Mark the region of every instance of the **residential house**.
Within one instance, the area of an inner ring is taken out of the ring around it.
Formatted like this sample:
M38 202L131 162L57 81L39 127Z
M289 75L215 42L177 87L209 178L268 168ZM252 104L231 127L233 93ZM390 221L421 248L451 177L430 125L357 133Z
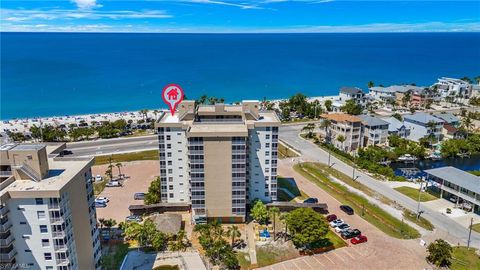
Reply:
M421 138L432 135L438 140L442 140L442 133L443 125L444 121L429 114L422 112L415 112L417 113L404 115L404 124L407 129L410 129L410 133L407 138L407 139L418 142ZM430 123L433 123L433 126L431 128Z
M456 139L465 138L465 132L464 132L453 126L447 123L444 123L443 127L442 132L444 138L452 139Z
M366 147L372 145L385 145L387 141L388 137L388 132L389 122L373 116L369 115L359 115L358 118L360 118L362 123L361 134L361 146Z
M451 113L446 112L443 112L439 113L433 113L432 115L437 118L441 119L446 123L454 127L459 127L460 123L460 119Z
M480 177L474 175L454 167L449 166L447 167L442 167L423 171L427 174L427 178L432 187L440 190L440 197L447 199L455 203L456 206L462 206L462 208L480 215Z
M349 100L354 100L356 104L363 106L366 104L368 99L362 89L361 89L357 87L342 87L340 90L338 100L333 100L332 105L332 111L335 112L339 112L341 111L341 107L345 105L345 103Z
M393 135L392 134L399 136L401 138L407 138L410 134L410 129L406 127L403 121L401 121L394 117L390 117L383 120L387 121L389 124L388 131L389 135Z
M414 91L420 88L420 87L409 85L391 85L393 86L384 87L380 86L374 87L369 88L369 94L367 94L376 100L381 101L387 103L387 102L396 101L398 105L401 105L401 99L398 103L397 97L397 93L398 93L402 94L408 91Z
M322 135L328 140L337 148L342 150L348 152L354 151L361 147L361 135L362 121L359 117L343 113L332 113L330 114L323 114L320 116L321 120L329 120L331 124L328 129L321 129ZM342 137L343 135L344 141L339 141L338 138Z

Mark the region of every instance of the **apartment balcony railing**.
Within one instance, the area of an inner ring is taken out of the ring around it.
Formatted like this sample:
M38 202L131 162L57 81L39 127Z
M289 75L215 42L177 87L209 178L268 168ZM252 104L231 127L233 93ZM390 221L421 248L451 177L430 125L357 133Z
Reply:
M50 217L50 222L53 224L63 223L64 222L64 218L62 217Z
M444 185L440 188L448 192L461 198L469 201L476 204L480 204L480 200L478 200L470 195L456 190L450 187Z
M12 249L10 252L6 253L4 253L0 254L0 262L11 262L11 261L15 256L17 253L15 249Z
M64 252L68 250L68 246L66 245L54 245L54 250L57 252Z
M203 187L191 187L191 191L204 191L205 188Z
M58 265L68 265L69 261L69 259L56 259L57 266Z
M188 151L189 155L203 155L204 153L204 151L202 150L190 150Z
M9 177L13 175L12 171L0 171L0 177Z
M61 204L59 203L50 203L48 206L49 210L60 210L61 206Z
M1 208L0 209L0 216L5 216L9 211L9 210L6 206Z
M0 224L0 231L7 231L12 225L11 221L10 220L6 220L6 222L2 224Z
M67 234L63 231L58 231L56 232L52 232L52 237L55 238L64 238L66 235Z
M5 247L10 245L10 243L12 243L14 239L13 234L9 234L9 236L8 237L4 239L0 239L0 246Z

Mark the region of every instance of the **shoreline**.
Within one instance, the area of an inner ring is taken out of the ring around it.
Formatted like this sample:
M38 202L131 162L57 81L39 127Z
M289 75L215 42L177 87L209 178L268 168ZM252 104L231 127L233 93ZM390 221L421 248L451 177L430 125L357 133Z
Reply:
M73 115L62 115L38 117L24 118L0 119L0 133L4 133L7 129L12 132L28 132L30 128L35 125L39 126L40 123L44 125L48 124L56 126L63 125L77 124L83 121L89 124L94 121L98 122L107 121L113 121L121 119L137 121L144 119L139 110L134 110L132 111L111 112L97 113L92 113ZM318 99L321 103L328 99L332 99L339 98L337 94L332 96L327 96L307 97L307 101L311 102ZM149 118L156 118L155 114L152 111L157 110L161 112L168 109L160 107L156 109L149 109L147 114ZM285 98L283 99L272 99L267 101L275 103L275 107L277 107L279 102L289 99Z

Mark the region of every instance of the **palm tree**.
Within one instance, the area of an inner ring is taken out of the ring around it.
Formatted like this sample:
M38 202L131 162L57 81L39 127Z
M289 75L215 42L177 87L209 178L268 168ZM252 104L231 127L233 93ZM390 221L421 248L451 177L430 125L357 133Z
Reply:
M436 127L437 125L435 121L429 121L427 124L428 129L429 127L429 136L430 144L433 148L433 140L436 139L435 132Z
M269 210L269 214L272 215L273 223L273 228L274 232L273 237L274 241L276 241L276 217L280 212L279 208L275 207L271 207Z
M115 165L118 169L119 173L119 178L121 175L121 167L123 167L123 164L119 162L120 163L116 163Z
M368 84L368 88L370 88L374 87L374 82L373 81L369 81Z
M209 105L215 105L217 102L218 101L216 97L211 97L209 98L208 99Z
M477 83L478 84L480 85L480 74L478 77L477 75L474 79Z
M331 121L329 119L325 119L321 122L320 127L325 129L325 138L328 144L329 142L330 144L331 137L330 139L330 134L329 129L331 125Z
M308 136L310 139L313 135L312 133L315 127L315 124L311 123L308 124L302 128L302 131L306 131L308 132Z
M231 246L233 247L235 240L235 238L237 238L241 236L241 233L238 227L239 226L233 225L228 228L226 233L227 235L227 236L231 237Z
M157 115L159 112L160 111L156 109L156 110L153 111L153 112L155 116L155 121L157 119Z
M108 232L111 239L112 237L112 232L111 228L117 224L115 220L111 218L107 220L104 220L104 224L105 226L108 230Z
M344 143L346 139L345 136L340 134L340 136L339 134L336 138L336 140L342 144L342 152L344 149Z
M408 92L405 92L402 98L402 104L405 108L408 105L411 99L411 91L406 91Z
M469 114L466 115L466 116L462 118L461 122L461 126L466 132L468 137L469 132L472 130L473 126L472 120Z
M283 236L284 236L284 240L286 239L288 232L288 225L286 221L288 218L289 214L288 212L284 212L280 214L280 219L285 225L285 230Z
M140 110L140 112L141 113L144 120L146 121L147 119L148 114L149 110L147 109L144 109Z
M222 225L216 220L212 222L211 225L210 225L213 231L213 237L218 239L222 238L225 234L224 229L223 231Z

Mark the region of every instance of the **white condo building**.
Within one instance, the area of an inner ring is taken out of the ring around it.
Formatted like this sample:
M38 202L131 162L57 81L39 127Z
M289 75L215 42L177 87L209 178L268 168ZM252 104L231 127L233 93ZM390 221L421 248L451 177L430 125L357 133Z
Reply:
M48 146L41 144L4 144L0 148L0 268L11 269L71 270L100 269L101 248L99 238L99 231L96 224L96 215L90 167L93 163L93 158L84 159L68 158L61 157L59 153L65 148L65 144Z
M159 143L161 190L161 202L166 203L191 203L194 222L202 222L208 219L216 219L227 222L244 222L247 204L256 198L266 202L276 201L277 197L277 163L278 129L281 123L275 112L260 110L260 105L258 101L244 101L238 105L229 105L221 104L196 106L194 101L183 101L173 116L169 113L164 113L156 123Z

